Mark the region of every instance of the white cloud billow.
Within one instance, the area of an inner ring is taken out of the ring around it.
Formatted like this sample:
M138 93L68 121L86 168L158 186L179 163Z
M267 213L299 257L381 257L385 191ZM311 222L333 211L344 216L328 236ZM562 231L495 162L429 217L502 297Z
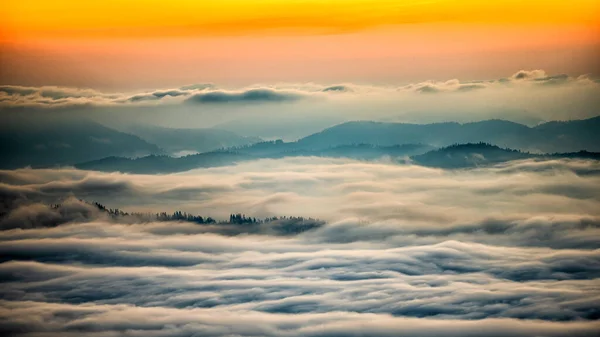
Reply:
M0 221L0 280L0 330L16 336L55 335L232 336L595 336L599 330L597 305L600 294L597 284L600 274L600 167L596 162L571 160L513 162L487 168L454 171L336 159L312 158L249 161L239 165L159 176L93 172L65 169L0 171L1 211L9 214ZM329 221L323 226L297 235L277 235L270 233L223 233L215 227L182 222L141 222L116 220L74 197L97 201L130 211L185 211L225 219L230 212L243 212L250 216L295 215L319 217ZM65 202L59 210L44 205L64 198Z

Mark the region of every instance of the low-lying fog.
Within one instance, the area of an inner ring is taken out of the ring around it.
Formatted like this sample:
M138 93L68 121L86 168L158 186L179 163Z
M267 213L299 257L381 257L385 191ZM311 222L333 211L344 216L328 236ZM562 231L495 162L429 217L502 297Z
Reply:
M320 158L291 158L245 162L234 166L195 170L171 175L141 175L82 171L73 169L0 171L1 220L0 243L0 313L2 330L10 335L113 336L523 336L593 336L599 331L600 269L600 166L597 161L568 160L511 162L494 167L451 171L408 165ZM203 225L184 222L132 223L109 217L93 206L77 199L102 203L108 207L139 212L183 211L224 220L233 212L255 217L300 216L325 219L326 225L295 235L280 236L269 233L226 235L203 229ZM60 212L49 204L63 202Z

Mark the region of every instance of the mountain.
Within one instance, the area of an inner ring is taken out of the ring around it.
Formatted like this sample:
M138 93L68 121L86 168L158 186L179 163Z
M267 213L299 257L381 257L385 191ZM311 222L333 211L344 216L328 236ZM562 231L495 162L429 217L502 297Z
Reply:
M443 168L447 169L466 168L485 166L516 160L529 159L536 159L545 160L550 159L573 158L600 160L600 153L583 151L568 153L542 154L533 154L511 149L501 148L497 146L485 143L470 143L468 144L460 144L454 145L411 157L412 161L417 164L423 166Z
M285 142L278 140L258 143L253 145L234 149L236 152L256 157L265 158L279 158L293 156L310 156L340 158L348 158L362 160L372 160L384 157L407 157L412 155L421 154L436 148L425 144L408 144L388 146L380 146L368 144L353 144L310 149L297 142Z
M110 157L78 164L74 166L80 169L112 172L117 171L131 173L141 173L146 174L180 172L198 168L215 167L229 165L248 160L268 158L272 159L288 157L306 157L310 156L340 158L348 158L360 160L374 160L386 157L399 162L405 160L411 155L424 153L432 149L431 145L411 144L382 147L365 144L349 145L319 150L304 150L297 147L297 143L293 142L286 143L280 140L276 141L263 142L248 146L179 157L161 156L154 155L133 159L121 157Z
M286 156L305 156L338 157L365 160L372 160L384 157L396 158L419 155L436 148L457 144L476 143L482 142L533 153L570 153L583 150L600 153L600 116L585 120L549 122L533 127L502 120L489 120L465 124L455 123L415 124L371 122L348 122L331 127L294 142L261 142L257 137L244 137L228 131L213 129L175 129L151 126L136 126L125 129L137 135L121 132L91 121L67 119L49 115L34 119L6 118L0 126L0 168L12 169L25 166L44 167L82 163L90 168L125 170L133 172L173 172L193 168L220 165L250 158L280 158ZM137 161L121 157L135 157L166 154L176 157L198 152L203 155L175 161L168 157L155 156ZM216 150L225 148L232 153L227 156ZM147 169L142 167L145 160L150 165ZM215 164L211 163L212 157L217 158Z
M594 151L600 151L600 133L594 130L600 130L600 116L591 119L565 122L549 122L532 128L518 123L500 120L489 120L464 124L454 123L417 124L370 122L349 122L337 125L299 140L298 143L305 148L319 148L325 145L330 146L364 143L383 146L412 143L430 144L437 147L441 147L459 143L475 143L479 142L492 143L499 146L540 153L555 152L570 152L583 150Z
M170 128L146 125L133 125L125 128L126 131L138 136L143 139L160 147L170 154L186 153L193 152L207 152L219 149L233 147L248 145L263 141L259 138L255 137L244 137L230 131L206 128L191 129L185 128Z
M110 220L115 222L129 224L141 224L161 222L173 222L171 231L189 234L194 233L213 233L228 236L245 235L252 234L284 236L294 235L322 227L326 222L315 218L296 216L275 216L263 218L251 217L241 213L231 213L228 220L218 220L206 215L198 215L180 211L169 212L169 213L156 210L149 212L129 212L116 208L109 208L97 202L90 203L84 200L69 197L60 203L51 205L37 204L38 208L45 216L37 216L34 226L38 228L58 226L71 223L75 220L80 221ZM32 223L25 223L18 218L10 217L12 209L8 212L0 213L0 228L5 229L31 228ZM0 263L5 262L4 255L0 259ZM20 205L14 207L22 207L23 203L14 203Z
M226 151L217 151L213 152L178 157L171 157L164 155L152 155L134 159L115 156L81 163L74 166L79 169L111 172L115 171L131 173L150 174L179 172L199 168L215 167L235 164L236 162L253 159L253 157L237 153Z
M63 119L49 117L45 118L27 120L15 118L6 118L0 126L0 168L11 169L28 166L36 167L60 165L68 165L110 156L126 156L133 157L161 153L159 147L131 134L123 133L94 122L86 120Z
M424 166L444 168L460 168L484 166L515 160L531 158L537 155L510 149L504 149L494 145L483 143L476 144L470 143L468 144L462 144L454 145L436 150L420 155L411 157L414 163Z
M222 150L176 158L167 156L150 156L134 159L119 157L111 157L75 165L78 169L105 171L110 172L114 171L149 174L179 172L199 168L215 167L229 165L249 160L264 159L272 159L288 157L307 157L311 156L337 158L347 158L359 160L374 160L385 158L397 163L411 162L423 166L452 169L494 165L500 163L514 160L527 159L545 159L576 158L600 160L600 153L583 151L567 153L543 154L535 154L508 149L485 143L474 143L460 144L433 150L431 146L418 144L399 145L386 147L366 144L346 145L319 150L305 150L296 148L297 143L287 143L280 141L271 141L237 149Z
M395 160L402 159L415 155L423 154L436 148L432 146L423 144L408 144L388 146L379 146L368 144L353 144L351 145L344 145L318 150L309 150L299 151L295 154L300 155L302 154L321 157L340 158L347 158L359 160L375 160L387 157Z
M560 121L555 121L549 122L536 126L533 130L546 137L547 152L562 152L584 150L592 151L596 152L600 151L600 116L584 120Z
M302 114L270 113L266 110L262 115L258 116L252 115L244 116L238 115L236 119L231 121L221 123L216 125L215 128L230 131L242 136L255 137L259 137L270 140L277 139L282 139L286 141L295 141L303 137L340 123L345 120L340 117L329 117L325 115L319 115L318 118L310 118Z

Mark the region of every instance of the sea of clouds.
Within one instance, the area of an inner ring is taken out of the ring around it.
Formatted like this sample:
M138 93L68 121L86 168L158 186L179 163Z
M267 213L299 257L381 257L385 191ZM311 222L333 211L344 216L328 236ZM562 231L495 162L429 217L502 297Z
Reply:
M82 171L73 169L0 171L0 334L12 336L489 336L596 336L600 330L600 163L592 161L569 160L512 162L492 167L452 171L409 165L321 158L284 158L164 175L141 175ZM180 222L141 222L113 219L79 198L130 211L151 212L180 210L221 219L238 212L257 217L289 215L321 218L327 224L297 235L279 235L269 232L221 232L217 227ZM58 210L48 204L63 202Z

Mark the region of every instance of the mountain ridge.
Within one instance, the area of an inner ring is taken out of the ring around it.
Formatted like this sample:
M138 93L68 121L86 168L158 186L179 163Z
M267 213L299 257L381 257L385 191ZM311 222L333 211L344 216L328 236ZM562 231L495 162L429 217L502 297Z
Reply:
M534 127L530 127L514 122L498 119L494 119L465 123L449 122L425 124L399 123L364 121L352 121L339 124L298 140L298 143L310 148L324 143L333 146L354 143L367 143L384 146L397 144L420 143L441 147L457 143L469 143L486 142L505 147L518 149L531 152L547 153L552 152L570 152L585 150L596 152L600 151L600 131L600 115L589 119L568 121L557 121L547 122Z
M53 120L49 118L37 121L7 120L0 127L0 155L2 159L0 166L7 169L17 168L25 166L42 167L57 165L65 165L110 156L143 156L154 153L163 153L159 147L131 134L119 131L89 120Z
M470 143L466 144L455 144L450 146L412 155L397 151L405 146L383 147L365 144L332 148L332 150L350 150L343 156L343 151L336 156L317 151L292 151L259 155L236 152L232 150L224 150L178 158L166 156L151 156L135 159L114 157L75 165L76 168L88 170L117 171L128 173L168 173L179 172L197 168L215 167L236 164L247 160L283 158L288 157L305 157L310 156L332 158L344 158L371 161L383 158L387 158L389 162L401 164L410 163L428 167L451 169L461 169L493 165L514 160L533 159L545 160L554 159L583 159L600 160L600 153L583 151L566 153L536 154L509 149L486 143ZM357 148L373 152L369 155L362 154L358 157L351 151ZM425 149L417 144L409 144L408 148ZM281 142L272 144L290 144Z

